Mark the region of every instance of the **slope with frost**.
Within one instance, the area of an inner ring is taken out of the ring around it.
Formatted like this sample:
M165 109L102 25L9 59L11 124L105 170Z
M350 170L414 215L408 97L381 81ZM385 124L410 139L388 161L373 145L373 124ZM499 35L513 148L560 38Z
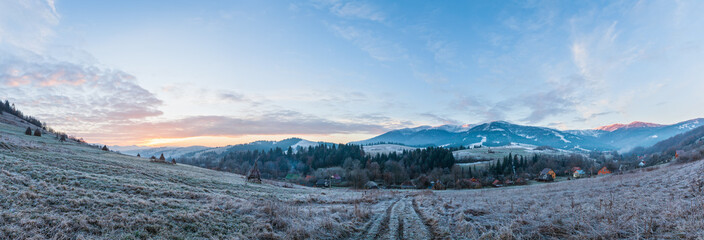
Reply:
M215 171L179 164L175 165L149 162L145 159L100 150L96 147L74 142L60 142L51 136L24 136L22 127L0 124L0 228L0 239L239 239L262 238L270 239L297 238L301 239L314 238L338 239L350 236L356 229L352 227L366 220L368 212L354 209L366 209L374 202L357 193L335 192L334 197L320 190L267 181L263 184L246 184L242 175Z
M23 135L23 127L0 124L0 239L321 239L613 239L617 238L696 239L704 234L704 161L678 165L664 165L611 176L497 189L432 191L400 191L378 190L373 191L323 190L267 181L263 184L247 184L242 176L184 165L153 163L141 158L102 151L96 147L72 142L59 142L51 136L36 137Z

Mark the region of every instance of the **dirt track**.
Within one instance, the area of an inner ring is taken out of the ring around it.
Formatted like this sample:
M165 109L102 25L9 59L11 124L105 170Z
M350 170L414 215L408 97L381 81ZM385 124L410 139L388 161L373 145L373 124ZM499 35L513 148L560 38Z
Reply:
M430 227L425 225L420 213L413 205L413 196L409 195L405 195L391 200L379 203L374 209L374 215L369 223L365 226L364 231L359 234L358 239L433 239L437 238L432 232Z

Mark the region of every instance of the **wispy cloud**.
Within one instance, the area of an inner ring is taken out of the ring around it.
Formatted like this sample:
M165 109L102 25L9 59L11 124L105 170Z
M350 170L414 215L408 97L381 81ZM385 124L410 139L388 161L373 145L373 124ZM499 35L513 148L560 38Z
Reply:
M421 113L420 116L423 117L430 119L434 121L439 122L443 124L456 125L458 125L465 124L461 122L451 118L431 113Z
M375 34L370 30L363 29L352 26L333 25L329 25L330 29L337 35L351 42L362 50L367 53L373 58L379 61L393 61L407 58L406 49L396 43L384 39Z
M468 111L470 115L482 120L483 121L506 120L506 115L512 107L509 103L504 101L493 103L486 99L480 97L468 95L456 95L455 99L451 102L452 108L458 111Z
M0 1L0 43L5 43L17 47L35 52L41 52L45 50L45 44L55 33L54 28L59 22L60 17L54 5L54 1L28 0L26 1Z
M360 19L378 22L384 22L386 17L383 11L379 10L376 6L369 2L357 1L326 0L317 0L312 3L321 8L325 8L329 10L329 12L339 17L351 19Z

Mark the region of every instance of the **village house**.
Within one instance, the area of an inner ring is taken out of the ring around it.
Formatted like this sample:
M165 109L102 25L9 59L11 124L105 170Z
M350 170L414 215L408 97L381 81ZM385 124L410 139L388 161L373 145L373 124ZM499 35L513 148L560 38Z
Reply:
M598 175L600 175L611 174L612 172L605 166L603 167L598 171Z
M501 181L497 179L498 180L494 180L492 184L493 187L502 187L503 185Z
M573 178L581 178L586 176L586 172L584 170L578 169L579 170L575 170L572 175L573 175Z
M541 171L537 180L539 181L548 182L554 181L556 174L553 170L549 168L546 168Z
M314 186L316 187L325 188L329 188L330 186L330 181L327 179L318 179L315 184Z

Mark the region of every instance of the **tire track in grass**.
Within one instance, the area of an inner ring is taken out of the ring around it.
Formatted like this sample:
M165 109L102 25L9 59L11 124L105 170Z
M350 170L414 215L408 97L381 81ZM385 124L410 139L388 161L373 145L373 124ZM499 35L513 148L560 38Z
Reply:
M424 225L423 221L415 211L413 207L412 201L412 197L407 196L407 197L403 199L402 209L398 217L403 220L403 225L399 227L404 233L400 234L398 239L432 239L432 234L430 230Z
M405 197L404 199L400 199L395 203L390 212L389 218L390 218L387 224L387 229L386 236L382 236L382 239L402 239L403 233L403 221L402 217L403 213L402 213L405 202Z
M415 214L418 218L424 225L429 234L429 239L450 239L447 233L440 230L437 224L430 218L426 215L424 213L420 208L418 201L414 198L412 201L412 206Z
M388 224L390 220L391 210L392 212L393 207L397 204L400 199L391 200L387 202L391 202L384 212L383 214L376 215L370 223L366 226L364 232L357 239L377 239L381 237L384 233L388 231Z

